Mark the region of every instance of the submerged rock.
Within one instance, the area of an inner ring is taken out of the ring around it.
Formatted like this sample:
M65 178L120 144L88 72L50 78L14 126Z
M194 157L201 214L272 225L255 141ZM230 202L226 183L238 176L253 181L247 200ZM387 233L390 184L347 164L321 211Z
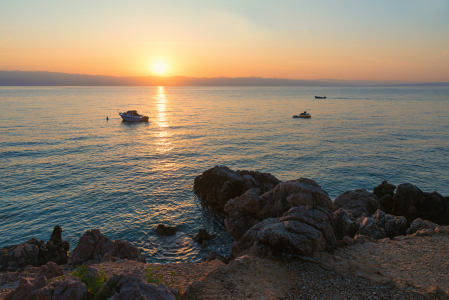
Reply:
M176 227L166 226L162 224L158 225L155 232L159 235L168 236L175 235L178 230Z
M193 240L197 242L201 245L204 246L202 245L206 242L204 241L212 240L215 236L216 235L211 235L204 229L199 229L199 231L197 235L192 238Z

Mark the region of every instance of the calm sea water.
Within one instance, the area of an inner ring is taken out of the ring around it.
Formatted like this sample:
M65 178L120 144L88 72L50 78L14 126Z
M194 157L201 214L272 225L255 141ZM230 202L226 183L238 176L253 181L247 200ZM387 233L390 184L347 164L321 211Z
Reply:
M1 113L0 118L0 247L20 243L31 237L48 240L54 226L60 224L63 228L63 238L69 241L73 250L84 231L97 227L110 239L123 239L136 243L151 262L176 262L200 259L212 249L225 255L232 240L208 211L203 210L193 191L194 177L215 165L226 165L233 169L244 169L270 172L282 181L304 177L315 179L334 198L346 190L361 188L371 190L384 179L396 185L408 181L426 191L436 191L449 196L449 87L415 88L332 88L286 87L1 87L0 92ZM150 123L127 124L120 120L117 111L135 109L150 116ZM218 235L213 246L202 250L191 238L200 227ZM154 233L157 223L179 227L179 232L174 237L159 237ZM293 119L292 115L305 111L311 112L312 119ZM327 95L328 99L314 99L314 95Z

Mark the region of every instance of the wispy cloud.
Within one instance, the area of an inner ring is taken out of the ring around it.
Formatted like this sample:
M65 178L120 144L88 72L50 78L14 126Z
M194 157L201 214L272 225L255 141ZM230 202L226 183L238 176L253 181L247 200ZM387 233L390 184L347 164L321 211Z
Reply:
M449 55L449 50L447 51L443 53L442 53L441 57L443 57L447 55L448 53Z
M5 44L11 40L13 39L9 37L8 38L4 39L6 40L0 41L0 46L4 45Z

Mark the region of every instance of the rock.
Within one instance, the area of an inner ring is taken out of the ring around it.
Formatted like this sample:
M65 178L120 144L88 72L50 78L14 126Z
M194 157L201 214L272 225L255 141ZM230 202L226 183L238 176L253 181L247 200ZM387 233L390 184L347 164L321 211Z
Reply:
M385 232L387 237L391 239L392 239L397 236L405 235L406 233L407 225L407 221L405 217L399 216L395 217L393 218L395 219L390 219L385 222Z
M379 202L383 209L387 214L392 214L392 210L394 202L394 199L392 195L386 194L379 199Z
M349 236L345 236L343 239L343 241L346 245L350 245L354 244L354 240Z
M69 276L61 280L55 281L48 284L45 276L41 276L36 279L26 278L21 279L18 287L6 296L5 300L29 300L33 299L48 300L80 300L86 298L88 293L87 287L81 281L81 280L75 277Z
M383 210L378 209L375 214L370 217L374 220L377 226L385 231L385 236L391 239L397 236L405 235L407 226L407 222L405 218L401 216L396 217L390 214L386 214ZM375 239L377 238L371 236Z
M386 237L384 229L376 224L376 220L372 218L368 217L365 217L358 231L357 232L358 235L363 235L368 236L374 239L375 240L382 239Z
M110 239L105 236L101 234L100 230L96 229L92 229L83 234L78 243L77 247L73 250L72 255L67 263L72 264L81 264L90 260L92 260L96 262L100 262L103 256L108 252L112 253L114 250L114 243Z
M227 201L241 195L250 188L258 188L263 193L264 193L274 188L280 181L270 174L250 171L234 171L224 166L215 166L195 178L194 189L201 199L207 204L215 207L221 211Z
M36 238L32 238L27 241L21 244L7 247L0 249L0 271L6 270L10 271L14 271L19 268L23 268L28 265L37 266L39 265L39 243Z
M228 217L225 221L226 228L230 234L238 240L242 238L246 231L264 219L280 217L292 207L296 207L308 205L318 207L330 214L332 207L332 202L328 195L315 181L305 178L279 183L275 188L261 195L259 189L251 188L242 195L228 201L223 210L228 213Z
M62 232L62 228L58 225L56 225L53 231L49 241L45 244L41 244L40 249L41 249L39 257L40 261L40 264L44 264L50 261L56 262L59 265L67 264L69 255L69 244L67 241L63 241L61 236Z
M74 250L68 262L70 264L81 264L88 261L101 262L105 256L109 262L113 260L112 256L115 258L126 259L143 262L146 262L145 257L142 255L137 247L131 243L123 240L112 241L101 233L98 229L92 229L83 234L77 246Z
M449 234L449 226L437 226L439 227L435 228L435 232L438 233L445 234Z
M419 218L417 219L416 219L412 222L410 227L406 232L407 235L411 235L418 231L425 229L431 229L434 231L438 226L439 225L426 220L421 220L423 219Z
M42 275L46 277L47 280L52 278L57 277L64 275L64 273L63 269L54 262L49 262L45 265L41 266L38 275L38 277Z
M260 220L267 218L280 217L292 207L306 206L309 205L315 207L320 207L331 214L332 210L332 202L327 193L313 180L305 178L300 178L300 179L279 183L275 188L264 194L259 197L260 210L257 214L257 218Z
M47 285L41 289L37 292L38 299L67 300L81 300L86 298L88 294L88 290L86 286L79 278L69 276L63 279L53 282Z
M177 291L169 288L161 284L157 285L153 283L148 283L146 280L144 275L139 270L134 273L126 273L121 276L116 285L117 292L115 292L108 300L126 300L131 299L154 300L158 299L171 300L176 300L178 293Z
M419 230L412 234L412 236L431 236L435 234L435 231L431 229L423 229Z
M121 240L114 240L113 244L114 246L114 250L112 254L115 257L122 259L132 260L134 261L141 262L145 263L146 261L145 257L141 253L139 249L133 244L127 241L123 240L119 239Z
M374 239L370 237L365 235L357 234L354 238L354 243L361 243L374 242Z
M373 194L375 194L379 199L386 195L394 196L394 191L396 188L397 187L393 185L388 183L387 181L383 181L381 184L373 189Z
M212 240L215 236L216 235L211 235L204 229L199 229L199 230L198 234L194 237L192 239L197 242L201 245L202 245L204 241L208 240Z
M268 246L274 252L303 255L308 255L316 251L332 250L336 245L335 236L331 225L330 214L326 214L325 210L307 205L308 206L293 207L281 218L277 219L273 218L268 218L249 229L240 241L233 243L232 248L234 257L240 256L242 252L246 251L252 247L256 246L257 252L270 252L266 249L260 249L260 246Z
M28 265L37 266L44 265L50 261L56 262L58 264L63 264L67 263L69 243L65 241L63 242L61 237L62 229L58 224L54 229L50 239L46 244L44 241L39 241L34 237L19 245L14 245L0 249L0 271L5 270L13 271L27 266Z
M214 251L210 251L206 257L202 260L207 262L218 259L219 260L226 264L230 261L225 257L220 255Z
M159 235L168 236L174 235L179 230L175 227L166 226L162 224L161 224L159 225L158 225L155 232Z
M353 191L346 191L335 199L333 203L333 211L343 208L348 212L352 214L354 218L364 217L368 217L375 213L376 210L380 208L380 204L377 196L368 192L364 189L360 189Z
M403 216L407 219L407 223L409 224L417 218L422 218L430 221L439 223L441 225L449 225L449 217L446 212L447 202L446 198L437 193L438 192L426 193L422 192L419 188L409 183L398 185L394 198L394 203L392 211L393 214Z
M354 235L356 231L356 226L355 222L351 219L352 216L346 212L347 211L342 208L339 209L335 211L334 211L332 216L333 222L332 221L334 233L337 240L342 240L346 235L353 236L355 236Z
M229 234L238 240L243 237L247 230L259 222L256 215L259 211L259 196L260 192L259 189L251 188L242 195L230 200L225 204L224 211L228 213L228 217L225 221L225 225L227 230Z

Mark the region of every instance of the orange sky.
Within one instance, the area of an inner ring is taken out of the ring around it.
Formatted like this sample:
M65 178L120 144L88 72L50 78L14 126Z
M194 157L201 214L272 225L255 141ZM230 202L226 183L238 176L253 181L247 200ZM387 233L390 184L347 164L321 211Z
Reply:
M157 75L153 68L155 63L166 64L167 70L164 76L215 77L224 76L235 77L252 76L303 79L342 79L424 81L449 81L449 1L398 1L393 4L387 1L314 1L249 1L244 4L238 1L167 1L162 4L156 1L81 1L70 3L46 0L40 1L7 0L0 3L0 70L42 71L123 76L136 76Z

